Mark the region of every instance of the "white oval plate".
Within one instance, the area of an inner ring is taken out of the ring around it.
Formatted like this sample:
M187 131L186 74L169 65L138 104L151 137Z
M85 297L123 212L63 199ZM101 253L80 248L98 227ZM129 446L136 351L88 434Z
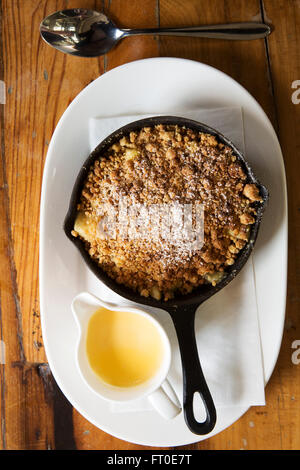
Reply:
M215 428L209 435L199 436L192 434L185 425L182 414L171 421L164 420L154 411L113 413L107 403L87 389L76 368L74 350L77 337L77 329L71 313L70 305L74 296L87 288L87 272L79 255L64 234L62 227L74 181L83 162L89 154L88 123L90 117L137 114L177 113L175 111L201 107L210 108L239 106L243 108L246 156L259 178L270 191L270 201L260 231L254 253L255 275L265 378L265 383L269 380L277 359L281 343L285 315L287 260L287 199L284 164L279 144L272 125L263 110L249 93L240 85L224 73L204 64L188 60L171 58L152 58L130 63L114 69L98 78L84 89L72 102L58 123L49 146L44 170L41 201L40 228L40 300L43 337L46 353L52 373L59 386L72 405L87 419L96 426L118 438L138 444L152 446L176 446L194 443L214 435L226 428L244 414L247 408L231 407L218 409L218 420ZM111 291L103 287L108 299Z

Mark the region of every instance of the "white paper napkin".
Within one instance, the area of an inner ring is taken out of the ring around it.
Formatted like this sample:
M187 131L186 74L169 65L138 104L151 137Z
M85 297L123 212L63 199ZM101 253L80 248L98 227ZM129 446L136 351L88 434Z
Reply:
M200 360L211 394L217 407L265 405L264 379L256 297L253 261L251 256L246 265L236 278L227 286L201 305L197 310L195 327ZM176 113L176 115L200 121L214 128L227 137L245 154L242 108L201 109ZM147 307L166 329L171 343L172 353L172 361L168 378L181 403L182 399L182 376L180 355L175 331L169 314L156 309ZM130 122L150 116L151 115L136 115L105 117L97 117L90 119L89 126L90 149L92 150L106 137L115 130ZM123 404L110 403L112 412L128 412L154 410L146 398ZM111 302L117 300L110 297Z

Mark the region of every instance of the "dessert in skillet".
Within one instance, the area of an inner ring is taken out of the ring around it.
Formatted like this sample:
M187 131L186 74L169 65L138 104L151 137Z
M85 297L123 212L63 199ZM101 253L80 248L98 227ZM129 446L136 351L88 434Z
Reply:
M257 205L262 201L257 185L248 182L242 164L238 161L231 148L218 141L216 137L210 134L197 132L181 126L161 124L136 131L124 136L96 159L91 167L83 187L77 208L78 212L72 235L83 240L90 256L111 278L146 297L167 300L178 294L187 294L200 285L209 282L215 285L224 277L227 267L233 264L239 252L243 249L249 238L251 226L255 221Z

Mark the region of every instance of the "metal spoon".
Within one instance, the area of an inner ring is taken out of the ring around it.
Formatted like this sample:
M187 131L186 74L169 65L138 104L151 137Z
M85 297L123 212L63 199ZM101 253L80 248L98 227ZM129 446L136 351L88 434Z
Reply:
M193 27L179 28L123 29L117 28L114 24L107 16L102 13L85 9L69 9L54 13L43 20L40 26L40 32L43 39L51 46L65 53L85 57L96 57L104 54L114 47L119 40L125 37L135 35L162 35L185 36L208 38L240 40L248 40L252 39L263 38L270 34L271 30L269 26L262 23L249 22L218 25L209 25Z

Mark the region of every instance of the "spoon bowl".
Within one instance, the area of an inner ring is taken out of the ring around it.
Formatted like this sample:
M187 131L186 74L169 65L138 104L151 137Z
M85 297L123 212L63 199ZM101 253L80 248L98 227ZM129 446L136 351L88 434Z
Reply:
M257 39L266 37L271 31L270 27L262 23L251 22L216 25L209 25L181 28L160 28L138 29L120 29L103 13L91 10L77 8L59 11L50 15L43 20L40 26L40 33L43 39L51 46L65 53L83 57L96 57L107 53L123 38L127 36L138 35L162 35L185 36L220 39L243 40Z
M63 10L52 14L44 19L40 26L40 32L43 39L51 46L65 53L85 57L96 57L106 53L120 40L124 33L116 27L112 21L107 16L102 13L90 10L82 9L73 9L69 10Z

